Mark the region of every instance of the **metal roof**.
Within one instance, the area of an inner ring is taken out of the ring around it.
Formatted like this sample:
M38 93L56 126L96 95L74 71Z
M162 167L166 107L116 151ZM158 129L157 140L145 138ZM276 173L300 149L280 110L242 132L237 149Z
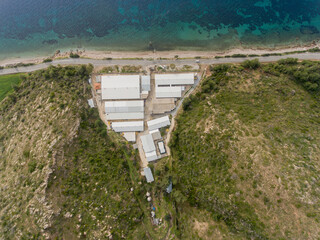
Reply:
M150 83L150 75L145 75L141 76L141 85L142 91L149 91L151 90Z
M152 152L145 153L146 158L148 162L154 161L158 159L158 157L156 151L152 151Z
M156 150L153 139L151 135L152 134L149 134L141 136L141 140L144 152L146 153L155 151Z
M154 178L151 170L148 166L147 168L144 168L144 172L147 182L150 183L154 181Z
M89 99L88 101L88 105L92 108L94 108L94 104L93 99Z
M181 73L179 74L156 74L155 77L155 82L156 86L161 85L189 85L194 84L194 73Z
M121 112L119 113L106 113L106 119L109 120L129 120L144 119L144 112L127 112L125 113Z
M168 116L166 116L164 117L158 118L153 120L147 121L147 123L149 131L150 131L161 128L166 126L170 126L170 124L171 124Z
M144 112L144 101L142 100L137 100L133 101L109 101L105 102L105 112L108 113L117 113L136 112Z
M102 76L101 78L102 100L121 99L139 99L140 97L140 76L138 75L114 75L112 76L108 75L106 76Z
M112 122L112 129L116 132L133 132L138 131L136 132L144 131L144 122L142 121L132 121L128 122Z
M158 140L162 138L161 135L160 131L157 129L155 130L149 131L149 132L152 136L153 140Z
M164 142L162 141L157 143L159 144L158 145L160 153L162 154L166 153L165 146L164 147Z
M176 86L174 87L156 87L156 98L181 98L182 94L182 88L180 86Z
M123 135L126 140L130 142L136 142L136 133L134 132L124 132Z

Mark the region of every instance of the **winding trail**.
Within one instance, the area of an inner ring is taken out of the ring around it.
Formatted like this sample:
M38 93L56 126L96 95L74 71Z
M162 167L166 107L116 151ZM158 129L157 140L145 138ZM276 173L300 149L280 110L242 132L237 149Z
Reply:
M51 65L71 65L88 64L92 64L96 67L100 66L121 65L119 66L128 65L139 65L143 66L160 65L168 65L174 63L177 65L186 65L195 64L195 59L189 59L167 60L130 60L123 60L119 59L109 60L102 60L81 58L75 59L67 58L69 59L61 59L55 60L50 63L43 63L30 66L26 67L10 68L0 70L0 75L12 74L17 73L30 72L46 68ZM210 59L201 59L200 62L202 64L207 64L234 63L240 63L248 59L253 59L258 58L260 62L272 62L291 57L292 58L297 58L303 60L320 60L320 53L303 53L299 54L293 54L281 56L258 57L248 58L232 58Z

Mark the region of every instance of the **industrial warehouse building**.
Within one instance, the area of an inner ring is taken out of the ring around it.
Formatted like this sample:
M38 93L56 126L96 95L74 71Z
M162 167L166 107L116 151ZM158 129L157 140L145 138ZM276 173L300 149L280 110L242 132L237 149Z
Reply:
M170 126L170 121L168 116L166 116L164 117L159 118L152 120L148 121L147 123L149 131L155 130L163 127Z
M181 98L182 94L182 90L180 86L172 87L159 87L157 86L155 91L156 93L156 98Z
M101 84L102 96L102 100L109 100L130 99L140 99L140 76L138 75L116 75L112 76L106 75L105 76L101 76Z
M153 161L158 159L158 157L156 153L156 148L151 134L149 134L141 136L141 140L143 149L145 153L146 158L148 162Z
M182 94L182 91L184 91L184 86L187 85L193 85L194 83L194 73L186 73L182 74L156 74L155 77L155 86L156 98L181 98Z
M193 85L194 83L194 73L185 73L183 74L156 74L155 77L155 85L158 86L174 86Z
M131 121L127 122L112 122L112 129L116 132L140 132L144 131L144 122L142 121Z
M106 118L108 120L129 120L140 119L144 119L144 102L143 100L139 100L137 101L109 101L105 102L105 106Z

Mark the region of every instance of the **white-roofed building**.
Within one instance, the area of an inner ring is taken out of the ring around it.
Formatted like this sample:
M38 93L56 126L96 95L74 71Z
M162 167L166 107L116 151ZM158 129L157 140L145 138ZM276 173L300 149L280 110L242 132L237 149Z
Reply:
M137 100L133 101L109 101L105 102L105 112L108 113L119 113L138 112L144 112L144 101L142 100Z
M152 136L153 140L158 140L162 138L161 135L160 131L158 130L160 129L156 129L156 130L149 131L149 132Z
M152 152L145 153L146 158L148 162L154 161L158 159L158 157L156 151L152 151Z
M144 168L144 172L147 182L150 183L154 181L154 178L151 170L148 166L147 168Z
M193 85L194 83L194 73L179 73L175 74L156 74L155 77L155 82L156 86L162 85L165 86L176 86L189 85Z
M94 108L94 103L93 99L89 99L88 101L88 105L92 108Z
M124 132L123 135L125 139L129 142L136 142L136 133L134 132Z
M157 86L155 90L156 92L156 98L181 98L182 94L182 90L180 86L170 87L159 87Z
M142 121L132 121L128 122L112 122L112 129L116 132L140 132L144 131L144 122Z
M156 149L151 134L149 134L141 136L141 140L143 147L143 151L144 149L145 153L155 151Z
M141 90L144 91L149 91L151 90L150 81L150 75L145 75L141 76Z
M102 96L102 100L106 100L127 99L140 99L140 76L138 75L116 75L112 76L108 75L104 75L106 76L101 76L101 84Z
M136 101L109 101L105 102L105 106L106 118L108 120L127 120L144 119L144 102L143 100L140 100Z
M144 112L125 112L121 113L122 112L118 113L106 113L106 118L108 121L111 120L137 120L144 119Z
M169 124L171 124L168 116L166 116L164 117L158 118L153 120L147 121L147 123L149 131L150 131L164 127L169 126L171 125Z
M165 146L164 147L164 143L165 142L162 141L158 142L159 153L160 152L162 154L166 153Z
M140 137L142 144L143 149L147 160L148 162L153 161L158 159L157 153L156 152L156 148L152 137L151 134L147 134Z

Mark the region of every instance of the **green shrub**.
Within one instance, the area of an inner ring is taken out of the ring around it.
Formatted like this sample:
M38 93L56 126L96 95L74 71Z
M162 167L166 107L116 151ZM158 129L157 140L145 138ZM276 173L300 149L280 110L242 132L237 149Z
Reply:
M44 63L52 62L53 60L50 58L46 58L48 59L44 59L43 62Z
M241 66L245 68L246 69L255 69L260 68L261 65L258 59L253 59L255 60L247 60L242 63Z
M80 58L80 56L78 54L71 52L69 56L71 58Z
M248 56L244 54L234 54L230 57L237 58L245 58Z

